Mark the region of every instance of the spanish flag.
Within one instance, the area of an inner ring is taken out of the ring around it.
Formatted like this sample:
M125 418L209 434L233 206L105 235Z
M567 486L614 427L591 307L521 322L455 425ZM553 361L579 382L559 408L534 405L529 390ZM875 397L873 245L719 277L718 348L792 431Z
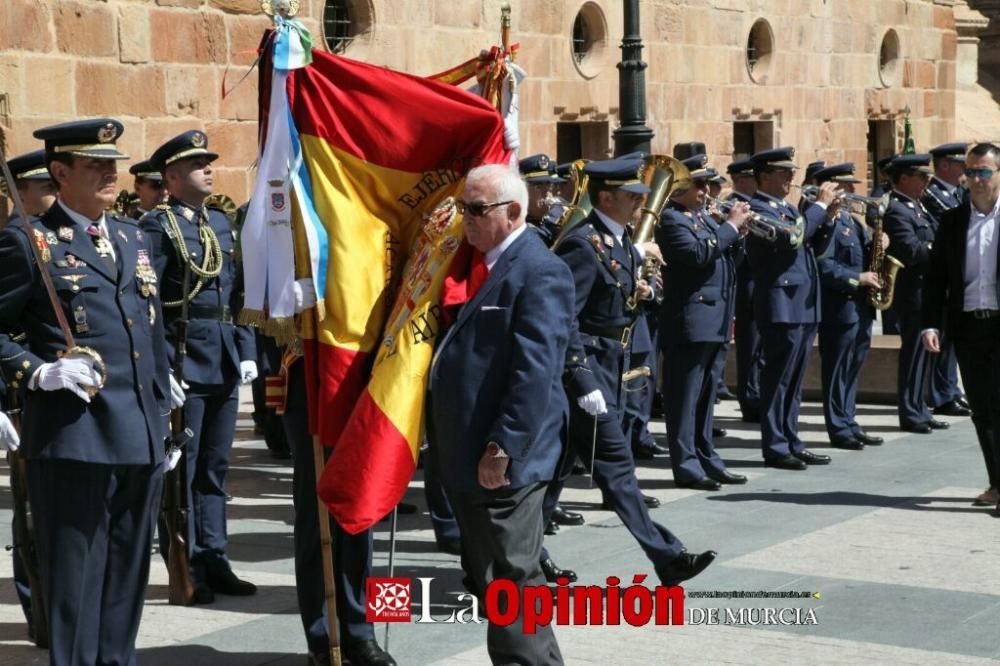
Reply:
M466 172L480 164L509 163L510 153L504 145L504 123L496 108L479 97L447 83L419 77L313 50L310 62L284 70L279 65L282 39L295 39L297 30L278 24L271 58L262 57L262 74L271 84L262 88L261 119L266 118L266 137L251 212L256 208L260 216L243 237L245 269L267 276L264 282L248 288L247 309L261 312L282 326L294 320L287 301L293 279L312 278L319 300L316 310L299 318L309 385L311 426L323 444L334 448L319 482L319 494L343 528L353 534L369 527L394 508L406 490L419 454L426 376L442 321L440 301L445 277L461 268L451 262L462 242L461 224L448 200L461 193ZM283 224L282 207L289 209L290 225Z

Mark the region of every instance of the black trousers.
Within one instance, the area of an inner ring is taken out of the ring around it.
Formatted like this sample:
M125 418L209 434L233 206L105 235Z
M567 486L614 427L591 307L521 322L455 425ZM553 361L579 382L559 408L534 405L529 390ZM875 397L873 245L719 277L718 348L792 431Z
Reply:
M319 519L312 437L308 429L306 390L301 361L289 369L287 407L283 419L288 440L293 450L294 467L293 480L295 571L299 611L309 650L315 654L325 654L329 649L328 624L324 591L319 529ZM374 639L374 627L366 621L365 579L371 575L373 539L371 529L352 535L342 530L335 520L330 519L338 618L341 643Z
M153 526L158 513L163 472L155 465L108 465L65 460L32 460L28 462L29 492L34 511L35 533L49 623L51 664L59 666L132 665L136 663L135 645L149 572Z
M961 326L955 329L955 350L968 401L972 410L972 420L976 429L991 487L1000 489L1000 318L981 320L963 314Z
M547 482L540 482L522 488L460 493L452 494L454 511L462 534L462 564L474 592L484 600L487 584L496 579L510 579L519 587L546 585L539 563L543 535L542 504ZM515 622L505 627L490 623L487 635L488 652L493 664L550 665L563 664L562 656L551 626L538 627L534 635L523 632L522 613Z

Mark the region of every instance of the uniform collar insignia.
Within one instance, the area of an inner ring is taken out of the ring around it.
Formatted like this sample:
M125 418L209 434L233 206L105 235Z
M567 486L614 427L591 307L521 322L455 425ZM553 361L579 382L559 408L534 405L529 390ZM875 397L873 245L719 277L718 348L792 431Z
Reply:
M612 247L614 246L614 237L609 234L604 234L603 238L604 242L607 246Z
M64 241L69 242L73 241L74 233L74 229L69 226L60 226L57 232L58 238Z

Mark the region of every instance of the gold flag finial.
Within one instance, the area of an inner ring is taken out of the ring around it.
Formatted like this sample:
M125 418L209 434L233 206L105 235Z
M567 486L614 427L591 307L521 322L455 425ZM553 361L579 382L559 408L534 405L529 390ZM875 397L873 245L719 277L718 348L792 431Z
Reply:
M261 0L260 5L263 12L267 15L272 17L278 15L286 19L292 18L298 13L300 6L300 0Z

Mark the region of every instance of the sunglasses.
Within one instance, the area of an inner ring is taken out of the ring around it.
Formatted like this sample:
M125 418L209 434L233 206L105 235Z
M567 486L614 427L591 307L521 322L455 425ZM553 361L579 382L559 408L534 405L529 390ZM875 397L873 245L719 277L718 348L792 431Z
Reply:
M987 180L991 179L995 173L993 169L987 168L966 168L963 172L966 177L970 179L979 178Z
M455 202L458 212L473 217L484 217L490 210L513 203L512 200L505 201L488 204L480 202L466 202L460 199Z

